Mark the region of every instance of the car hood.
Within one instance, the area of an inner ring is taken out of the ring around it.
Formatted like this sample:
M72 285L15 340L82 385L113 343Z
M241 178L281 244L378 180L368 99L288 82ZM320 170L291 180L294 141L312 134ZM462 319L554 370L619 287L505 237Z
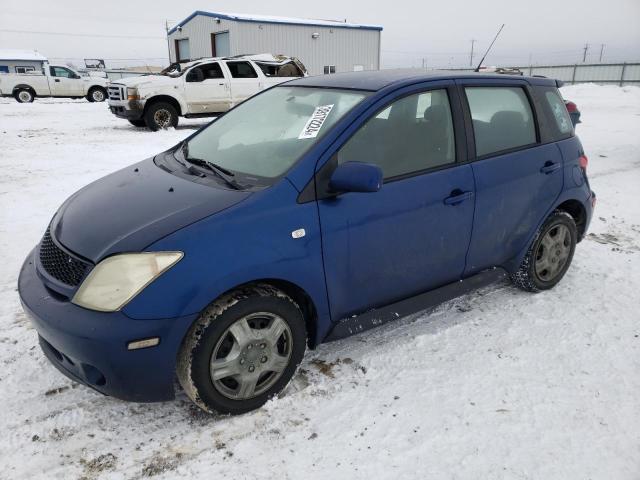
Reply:
M114 253L140 251L157 240L185 226L230 207L248 197L252 192L232 190L194 182L174 175L157 166L151 158L109 175L85 187L70 197L61 207L52 220L51 231L58 242L71 251L95 263Z
M178 79L163 75L144 75L142 76L137 76L120 79L111 83L122 85L133 88L143 88L152 86L175 85Z

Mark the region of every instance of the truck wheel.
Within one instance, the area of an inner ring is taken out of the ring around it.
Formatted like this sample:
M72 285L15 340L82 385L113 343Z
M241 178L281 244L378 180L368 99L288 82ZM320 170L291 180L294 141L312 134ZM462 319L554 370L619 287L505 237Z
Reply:
M258 408L285 388L300 364L306 348L306 330L302 312L296 303L282 292L268 285L259 285L241 289L218 300L205 310L191 328L185 338L178 357L177 374L179 381L187 395L202 409L211 413L236 414L244 413Z
M577 242L577 229L573 217L564 211L556 210L547 219L538 232L517 272L511 275L512 280L516 286L526 291L537 292L553 288L562 278L570 266Z
M32 91L28 89L21 89L17 91L16 91L14 95L15 99L20 103L31 103L33 102L35 97Z
M155 131L172 127L176 127L178 123L178 114L175 108L171 104L163 102L159 102L151 105L146 111L144 115L144 119L149 129Z
M134 120L132 119L128 119L129 123L136 127L143 128L141 127L146 127L146 123L144 119L138 119Z
M99 87L92 87L89 91L86 97L89 102L101 102L105 101L107 95L105 90L103 88Z

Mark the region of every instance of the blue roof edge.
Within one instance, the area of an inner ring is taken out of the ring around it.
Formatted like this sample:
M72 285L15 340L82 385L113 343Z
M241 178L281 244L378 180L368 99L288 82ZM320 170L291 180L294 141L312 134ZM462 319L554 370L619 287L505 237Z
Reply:
M178 26L183 26L197 16L203 16L223 19L240 22L255 23L264 23L304 26L313 26L331 28L344 28L366 30L382 31L384 27L371 25L363 25L345 24L343 25L338 22L334 25L316 24L311 20L307 23L301 23L273 20L263 20L239 18L229 15L197 10L168 31L168 35L170 35L178 29Z

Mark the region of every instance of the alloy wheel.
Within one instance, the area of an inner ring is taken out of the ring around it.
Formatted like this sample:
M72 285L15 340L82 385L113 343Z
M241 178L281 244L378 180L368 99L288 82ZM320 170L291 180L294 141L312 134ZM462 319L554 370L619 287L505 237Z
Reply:
M225 397L236 400L245 400L262 394L274 385L282 375L289 363L292 352L292 335L290 327L284 319L272 313L258 312L241 318L234 322L223 334L213 350L210 363L210 376L216 390Z
M158 127L163 129L171 126L171 113L166 109L160 109L155 112L153 117L155 122Z
M566 225L558 224L547 230L540 243L536 252L534 268L536 274L543 282L549 282L556 278L563 270L571 252L571 234Z
M31 93L25 90L21 91L20 91L18 95L19 99L24 103L28 103L31 101L32 97Z

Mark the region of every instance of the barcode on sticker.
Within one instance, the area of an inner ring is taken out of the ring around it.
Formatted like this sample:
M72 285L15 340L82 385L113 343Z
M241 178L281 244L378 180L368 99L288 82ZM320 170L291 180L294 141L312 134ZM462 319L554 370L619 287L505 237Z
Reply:
M333 104L329 105L320 106L316 107L312 115L309 119L305 125L298 138L299 139L315 138L318 134L334 105Z

